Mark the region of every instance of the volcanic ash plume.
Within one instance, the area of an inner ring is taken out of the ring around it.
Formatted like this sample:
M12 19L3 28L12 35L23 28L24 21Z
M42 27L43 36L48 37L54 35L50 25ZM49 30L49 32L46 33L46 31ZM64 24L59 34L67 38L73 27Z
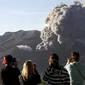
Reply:
M73 5L68 6L65 4L61 4L56 6L52 11L53 12L50 12L46 19L45 27L44 30L41 31L41 36L40 36L42 41L41 43L37 45L36 49L39 50L48 50L49 47L53 47L55 42L56 42L56 46L65 44L66 47L69 47L66 45L72 45L77 41L82 43L85 44L85 9L82 5L82 4L76 1L72 4Z

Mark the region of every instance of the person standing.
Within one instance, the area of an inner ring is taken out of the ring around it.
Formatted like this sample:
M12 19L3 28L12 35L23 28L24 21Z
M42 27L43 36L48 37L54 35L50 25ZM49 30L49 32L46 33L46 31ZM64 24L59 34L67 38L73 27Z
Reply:
M52 53L52 54L49 58L49 66L46 70L43 76L43 80L46 81L47 81L48 84L46 85L70 85L70 80L69 75L67 71L64 67L59 65L59 58L57 54L56 53Z
M26 61L23 65L22 74L21 72L20 80L22 84L23 82L23 85L36 85L41 83L40 75L37 73L35 71L33 66L34 66L31 60Z
M10 55L6 55L3 59L2 65L3 63L4 65L4 67L0 69L0 85L20 85L19 79L17 74L17 70L16 72L15 68L12 67L13 61L13 57Z
M13 63L12 67L15 68L15 69L17 72L18 77L21 73L18 67L18 63L15 57L13 57Z
M84 85L83 82L83 81L85 78L85 65L84 65L79 62L80 56L79 52L72 52L71 57L71 62L69 59L68 62L65 67L67 70L70 76L70 85Z

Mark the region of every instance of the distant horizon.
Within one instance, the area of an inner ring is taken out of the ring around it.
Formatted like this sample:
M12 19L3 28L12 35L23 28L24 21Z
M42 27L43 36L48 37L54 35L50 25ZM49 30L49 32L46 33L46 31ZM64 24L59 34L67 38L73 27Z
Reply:
M12 31L7 31L5 32L1 35L0 36L3 36L5 33L10 32L12 33L20 31L40 31L41 33L41 30L33 29L23 30L25 29L18 29L20 30Z
M58 0L60 1L54 0L50 1L48 0L44 1L46 0L38 0L34 2L34 0L23 0L25 1L21 0L3 0L5 1L0 1L0 35L2 35L7 32L15 32L21 30L27 31L32 30L36 30L40 31L44 28L45 20L45 19L51 11L55 6L61 3L65 3L65 4L69 5L74 1L76 0ZM83 1L81 0L77 0L81 2Z

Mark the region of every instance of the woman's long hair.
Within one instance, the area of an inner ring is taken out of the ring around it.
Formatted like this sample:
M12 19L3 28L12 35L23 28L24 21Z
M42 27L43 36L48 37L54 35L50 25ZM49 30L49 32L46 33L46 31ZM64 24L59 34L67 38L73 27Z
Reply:
M31 60L26 61L23 65L22 73L22 77L25 79L30 79L32 77L33 71L33 65Z

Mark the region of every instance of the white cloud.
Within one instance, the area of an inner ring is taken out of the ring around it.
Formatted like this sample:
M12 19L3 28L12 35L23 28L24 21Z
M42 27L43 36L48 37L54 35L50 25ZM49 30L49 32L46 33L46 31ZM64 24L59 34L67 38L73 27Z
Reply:
M49 13L45 12L28 12L17 10L12 10L11 9L10 14L19 15L45 15Z
M31 52L32 50L33 49L29 46L25 45L17 45L16 47L19 49Z

